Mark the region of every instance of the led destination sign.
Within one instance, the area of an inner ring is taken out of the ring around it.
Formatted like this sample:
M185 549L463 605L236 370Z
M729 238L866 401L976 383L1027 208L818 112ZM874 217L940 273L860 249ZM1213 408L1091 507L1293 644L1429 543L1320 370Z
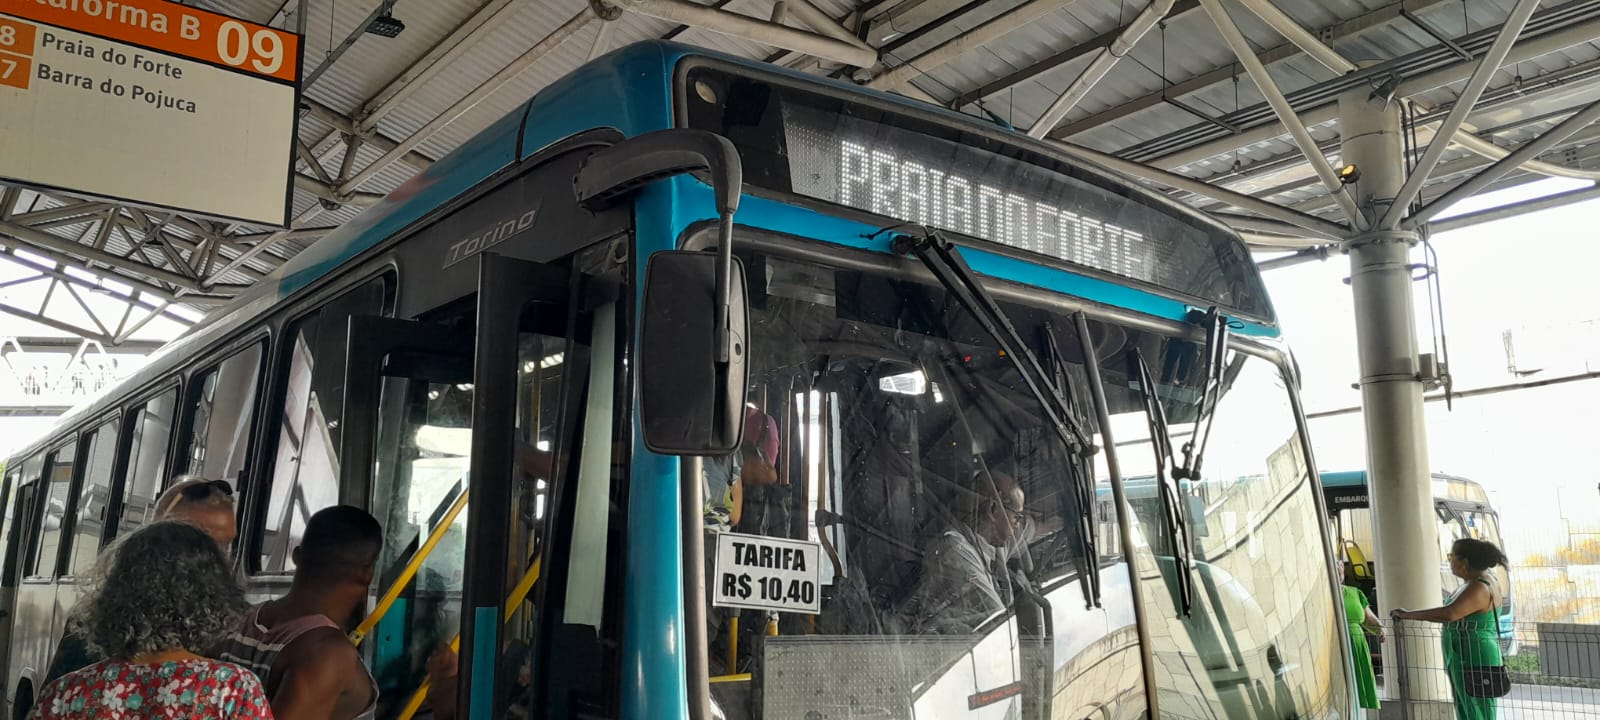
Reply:
M1146 239L1138 232L1064 207L1057 202L1010 190L1016 183L1007 182L1004 186L942 171L883 150L869 150L866 143L845 140L837 142L837 162L836 200L841 204L933 227L937 227L1137 278L1145 277L1149 273L1139 246ZM819 196L815 188L798 188L804 194Z
M740 151L747 184L877 214L893 221L914 223L1052 258L1188 296L1258 319L1272 320L1258 272L1242 242L1231 233L1081 167L1008 144L994 134L977 132L956 122L903 115L850 99L741 76L713 67L694 67L685 74L686 123L727 136Z

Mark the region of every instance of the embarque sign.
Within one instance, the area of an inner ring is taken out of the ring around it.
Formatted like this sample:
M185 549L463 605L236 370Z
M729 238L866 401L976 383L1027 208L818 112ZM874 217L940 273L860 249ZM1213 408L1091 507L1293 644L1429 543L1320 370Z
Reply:
M301 52L300 38L292 33L163 0L0 0L0 180L226 219L281 226L288 222Z

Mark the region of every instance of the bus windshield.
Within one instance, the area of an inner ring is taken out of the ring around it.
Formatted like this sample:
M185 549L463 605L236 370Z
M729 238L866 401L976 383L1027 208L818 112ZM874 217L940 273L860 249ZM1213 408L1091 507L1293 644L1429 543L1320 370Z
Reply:
M989 333L937 284L868 262L818 262L736 246L746 266L751 301L750 398L743 449L732 456L702 460L709 610L707 626L713 701L726 718L825 718L846 707L852 717L929 718L1084 717L1114 706L1118 716L1138 716L1146 705L1129 557L1140 556L1140 582L1160 584L1159 535L1141 525L1130 553L1114 531L1097 533L1099 562L1089 562L1073 523L1094 507L1080 507L1068 451L1043 409ZM1314 573L1320 555L1314 506L1298 501L1307 487L1302 453L1268 483L1220 482L1243 520L1205 557L1224 570L1201 574L1224 587L1232 626L1215 617L1207 629L1168 639L1175 661L1191 663L1171 691L1215 697L1230 691L1208 674L1235 659L1266 686L1291 685L1279 698L1240 698L1256 710L1317 714L1334 702L1333 647L1314 634L1332 595L1326 578L1270 587L1229 565L1229 558L1294 551L1282 564ZM1002 311L1062 385L1088 389L1087 358L1104 368L1107 397L1119 417L1137 407L1118 369L1131 347L1164 365L1163 395L1181 399L1200 379L1191 361L1199 345L1098 320L1089 323L1093 357L1087 357L1073 315L1002 300ZM818 547L820 594L810 611L763 604L759 579L747 597L719 600L718 583L730 576L718 542L757 548L782 541ZM1287 407L1287 397L1270 362L1255 359L1234 421L1279 445L1299 442L1294 415L1269 413L1271 392ZM1230 656L1226 644L1252 627L1272 629ZM1099 579L1098 606L1085 601L1086 572ZM1254 474L1266 474L1276 455L1267 450L1256 456ZM1086 393L1074 402L1092 427L1094 410ZM1115 530L1115 512L1097 519ZM1159 600L1148 611L1171 614Z
M1147 616L1155 629L1151 637L1162 716L1211 717L1220 709L1228 717L1316 717L1343 703L1343 651L1327 628L1335 623L1326 551L1317 517L1315 490L1283 374L1266 359L1234 351L1227 356L1223 396L1217 406L1206 461L1198 478L1178 481L1174 512L1182 518L1190 545L1192 601L1188 614L1183 613L1179 576L1186 571L1176 544L1182 538L1167 521L1156 479L1157 457L1144 409L1113 401L1111 423L1131 512L1152 553L1139 555L1137 564ZM1195 439L1195 383L1172 383L1173 352L1162 362L1151 362L1176 451ZM1126 363L1103 370L1107 393L1136 394L1139 382Z

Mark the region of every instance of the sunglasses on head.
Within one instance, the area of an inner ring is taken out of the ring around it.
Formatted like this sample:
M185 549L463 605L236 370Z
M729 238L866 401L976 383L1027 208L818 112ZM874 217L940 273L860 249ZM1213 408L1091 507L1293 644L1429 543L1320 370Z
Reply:
M179 491L183 499L190 501L200 501L211 497L214 492L230 498L233 496L233 487L225 480L214 480L190 485Z

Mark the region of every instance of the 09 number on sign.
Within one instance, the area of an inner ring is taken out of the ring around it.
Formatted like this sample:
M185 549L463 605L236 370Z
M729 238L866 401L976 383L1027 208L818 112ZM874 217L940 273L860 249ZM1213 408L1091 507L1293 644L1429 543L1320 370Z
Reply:
M262 73L272 74L278 71L285 61L285 48L282 38L274 31L264 28L258 29L253 33L241 22L229 20L221 23L217 36L217 51L220 58L228 65L242 68L248 61L252 69Z

